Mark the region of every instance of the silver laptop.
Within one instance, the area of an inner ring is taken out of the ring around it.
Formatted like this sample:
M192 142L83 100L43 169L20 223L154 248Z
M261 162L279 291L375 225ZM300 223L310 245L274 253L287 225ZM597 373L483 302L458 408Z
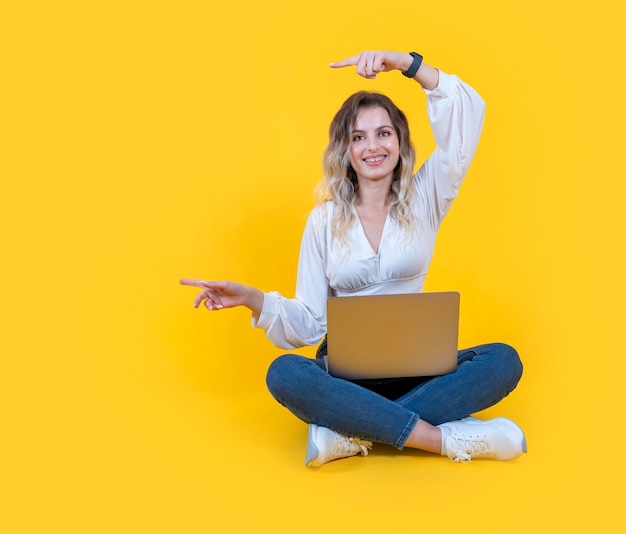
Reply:
M457 366L458 334L460 296L459 292L433 292L429 293L343 297L329 297L327 301L327 347L326 368L332 376L354 380L360 379L432 376L445 374L455 371Z

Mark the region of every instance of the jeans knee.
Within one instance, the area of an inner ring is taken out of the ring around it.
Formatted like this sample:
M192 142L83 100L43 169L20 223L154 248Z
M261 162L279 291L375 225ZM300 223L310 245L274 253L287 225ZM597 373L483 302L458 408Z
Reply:
M501 343L497 343L496 346L498 352L502 370L505 374L511 390L517 385L521 378L523 373L523 365L517 350L513 347L507 344Z
M290 354L285 354L277 358L270 364L266 376L266 384L271 394L277 399L282 398L286 387L292 382L289 378L297 361L301 356Z

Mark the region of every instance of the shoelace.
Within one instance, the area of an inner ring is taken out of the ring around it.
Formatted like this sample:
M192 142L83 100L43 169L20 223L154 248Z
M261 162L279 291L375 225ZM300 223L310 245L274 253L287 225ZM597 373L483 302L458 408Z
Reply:
M454 445L451 450L454 450L454 458L451 459L455 462L469 463L473 457L483 455L489 451L489 444L485 438L473 437L458 437L451 435L447 438L454 441Z
M340 436L338 435L335 440L335 444L332 455L333 459L340 458L347 456L351 456L360 453L364 456L368 456L368 449L372 446L371 442L363 441L358 438Z

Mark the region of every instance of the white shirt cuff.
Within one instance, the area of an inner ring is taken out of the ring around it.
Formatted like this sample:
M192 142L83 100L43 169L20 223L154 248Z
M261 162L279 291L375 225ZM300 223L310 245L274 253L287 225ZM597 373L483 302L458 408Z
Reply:
M276 314L278 310L276 292L269 292L271 293L264 292L263 308L257 322L253 315L252 320L252 326L258 328L265 330L269 327L273 318Z

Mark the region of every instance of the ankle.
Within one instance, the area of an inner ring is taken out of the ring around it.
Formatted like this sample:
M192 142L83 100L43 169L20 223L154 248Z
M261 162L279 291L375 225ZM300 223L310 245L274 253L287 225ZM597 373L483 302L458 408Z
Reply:
M430 424L420 419L415 426L404 445L407 447L419 449L438 454L442 454L442 445L443 441L441 429Z

